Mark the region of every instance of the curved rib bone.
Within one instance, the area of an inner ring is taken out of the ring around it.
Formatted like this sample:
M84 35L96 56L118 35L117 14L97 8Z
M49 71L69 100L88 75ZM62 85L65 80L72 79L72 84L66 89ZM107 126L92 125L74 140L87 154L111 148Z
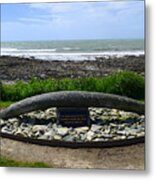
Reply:
M62 91L60 92L55 92L38 95L31 97L25 99L13 104L7 108L0 111L0 118L6 119L18 116L22 114L37 110L42 110L46 109L50 107L101 107L114 108L127 111L139 113L137 114L144 114L145 108L145 107L144 103L139 102L139 101L128 98L121 96L110 94L92 92L76 91Z

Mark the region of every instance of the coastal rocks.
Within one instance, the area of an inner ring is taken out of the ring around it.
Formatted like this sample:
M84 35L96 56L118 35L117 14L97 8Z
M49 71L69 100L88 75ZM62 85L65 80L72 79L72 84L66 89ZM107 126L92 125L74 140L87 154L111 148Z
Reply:
M45 111L32 112L19 117L20 118L11 118L6 121L0 118L0 129L2 133L12 134L17 136L43 140L47 140L51 141L52 140L68 142L81 142L79 143L88 142L99 142L116 141L135 138L140 137L145 137L145 115L140 116L137 114L123 111L119 111L114 109L100 108L95 108L91 107L93 108L89 108L89 111L92 124L90 126L76 127L77 128L69 127L65 127L60 124L56 123L56 108L50 108ZM100 118L105 116L107 118ZM94 118L92 121L92 117Z
M6 82L8 81L25 80L31 80L32 77L37 77L42 79L55 78L70 78L71 76L76 77L92 77L97 76L101 77L106 76L112 73L113 72L117 72L121 70L132 71L136 72L139 74L143 74L144 76L145 68L145 56L143 55L141 56L128 56L118 57L112 58L113 56L107 58L105 57L96 57L96 60L92 61L84 61L86 60L80 61L43 61L36 59L19 57L1 56L0 59L0 72L0 79ZM78 66L78 70L77 72L77 68Z

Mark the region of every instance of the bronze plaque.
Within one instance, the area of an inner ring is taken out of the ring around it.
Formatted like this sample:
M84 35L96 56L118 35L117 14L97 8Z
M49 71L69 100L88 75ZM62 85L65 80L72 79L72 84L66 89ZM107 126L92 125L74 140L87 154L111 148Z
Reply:
M64 108L57 108L57 114L58 124L60 124L64 126L78 127L79 126L88 126L90 125L90 121L88 108L74 108L66 107Z

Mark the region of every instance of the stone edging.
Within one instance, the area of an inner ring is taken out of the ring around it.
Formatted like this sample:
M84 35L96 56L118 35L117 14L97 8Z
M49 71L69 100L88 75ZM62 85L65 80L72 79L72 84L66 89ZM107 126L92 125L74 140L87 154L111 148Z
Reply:
M145 136L131 139L129 139L118 141L118 140L106 142L87 142L83 143L77 142L67 142L56 140L49 141L49 140L34 139L25 137L23 137L12 135L5 133L0 133L0 136L4 138L8 138L11 139L28 143L41 145L45 146L58 147L78 148L87 148L85 147L98 148L96 147L101 148L99 147L106 148L113 147L126 146L139 143L144 143L145 141Z

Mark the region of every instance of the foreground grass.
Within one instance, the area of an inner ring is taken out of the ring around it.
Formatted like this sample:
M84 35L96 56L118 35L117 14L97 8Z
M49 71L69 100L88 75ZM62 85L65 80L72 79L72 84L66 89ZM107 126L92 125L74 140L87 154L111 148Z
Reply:
M0 167L26 167L41 168L54 168L53 166L49 166L44 163L40 162L31 162L33 163L25 162L21 162L8 159L4 157L0 157Z
M9 101L0 101L0 109L5 108L11 105L13 102Z
M1 91L1 95L2 101L16 101L35 95L43 93L59 91L76 91L74 90L84 91L101 92L115 94L130 97L135 99L142 100L144 99L145 92L145 82L144 77L134 72L119 72L121 73L116 73L111 75L107 77L100 78L96 77L83 78L71 79L63 79L59 80L53 79L43 80L37 79L33 79L28 82L19 81L14 84L2 84Z

